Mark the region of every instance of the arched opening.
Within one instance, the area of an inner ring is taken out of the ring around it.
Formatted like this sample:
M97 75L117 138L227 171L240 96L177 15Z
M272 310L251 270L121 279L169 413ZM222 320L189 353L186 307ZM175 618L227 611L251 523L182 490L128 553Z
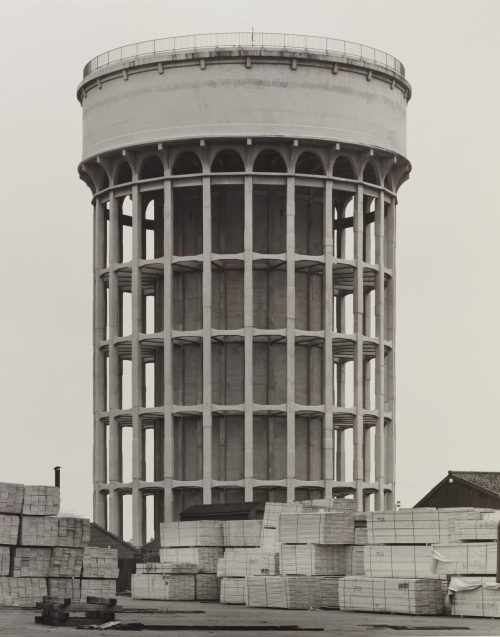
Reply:
M212 167L211 168L212 172L244 172L244 164L242 158L235 150L230 149L226 149L218 152L212 163Z
M333 176L345 179L356 179L352 164L348 158L344 156L339 156L335 161L333 169Z
M126 161L122 161L119 166L116 172L115 184L119 184L126 183L132 181L132 172L130 166Z
M140 173L140 179L149 179L161 177L164 175L164 170L163 165L161 161L157 155L153 155L146 158L142 165Z
M202 167L201 162L197 154L192 151L185 151L180 154L176 159L174 165L172 173L175 175L194 174L202 172Z
M303 174L320 175L324 174L324 169L321 160L317 154L310 152L303 152L297 161L295 171L297 173Z
M286 165L284 160L280 153L272 149L267 149L260 152L255 161L253 168L254 172L275 172L282 173L286 172Z
M374 169L372 164L371 163L367 163L364 169L363 174L363 181L367 183L378 184L378 180Z

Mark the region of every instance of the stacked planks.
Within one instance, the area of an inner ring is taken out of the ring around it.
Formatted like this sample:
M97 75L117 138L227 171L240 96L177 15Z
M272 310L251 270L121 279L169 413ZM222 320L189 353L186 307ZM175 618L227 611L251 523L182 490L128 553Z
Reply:
M472 616L500 618L500 584L496 582L496 578L490 577L458 578L452 577L449 585L450 597L451 615L456 616Z
M119 574L118 563L118 550L109 548L85 547L83 551L82 572L82 577L86 578L109 579L117 579Z
M282 544L280 557L281 573L284 575L300 575L304 576L323 575L345 575L346 571L346 547L342 546L311 544Z
M217 573L217 563L224 553L223 547L168 547L160 548L160 563L182 563L195 564L198 568L200 572L207 573Z
M224 547L223 525L221 521L213 520L198 520L194 521L163 523L160 526L160 539L162 547Z
M247 581L246 577L222 577L220 591L220 602L226 604L238 604L243 605L247 604Z
M226 547L259 547L260 545L263 524L261 520L230 520L223 522L223 545Z
M143 574L151 573L156 574L172 574L176 573L191 574L195 574L199 572L199 567L195 564L183 562L175 563L177 562L166 562L164 563L152 563L136 564L136 573Z
M266 553L260 549L248 548L227 548L224 554L224 557L218 560L217 567L217 573L218 577L243 577L253 575L279 575L279 555L275 553Z
M198 601L215 601L220 599L220 580L216 574L199 573L195 575L195 599Z
M338 610L340 608L339 601L339 587L340 577L330 576L319 576L320 596L320 602L321 608Z
M443 595L440 581L431 579L385 578L358 577L352 576L339 579L339 600L340 610L349 611L359 611L408 614L413 615L439 615L443 613Z
M348 511L330 511L326 513L285 514L280 516L279 525L279 542L289 544L329 544L350 545L354 544L354 512Z
M273 577L261 576L246 577L247 585L248 606L255 607L298 609L321 608L320 582L318 577L309 577L277 576Z
M441 575L492 575L497 573L497 542L472 542L471 543L441 544L434 545L432 553L435 566L435 572Z
M352 546L345 546L345 558L346 566L345 575L364 575L365 573L364 561L365 551L365 547L360 545L354 545Z
M117 555L115 551L113 572L91 573L82 573L85 550L90 538L90 524L88 519L55 517L59 511L60 495L59 488L48 486L35 486L5 483L0 483L0 546L0 593L0 605L32 606L41 601L43 596L49 595L67 598L79 602L82 595L116 595ZM103 578L109 578L102 584Z
M374 578L378 577L387 578L424 578L439 579L439 574L434 570L433 555L432 547L423 545L365 545L364 550L364 568L366 576Z
M186 600L190 601L195 600L195 574L171 574L144 573L132 575L132 599L166 600L176 601Z

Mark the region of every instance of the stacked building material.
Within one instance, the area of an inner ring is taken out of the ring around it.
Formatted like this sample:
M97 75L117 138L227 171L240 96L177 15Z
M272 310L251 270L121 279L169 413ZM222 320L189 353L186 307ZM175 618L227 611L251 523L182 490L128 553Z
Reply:
M263 524L261 520L230 520L223 522L223 543L224 547L259 547L260 545Z
M176 573L187 574L195 574L199 572L199 567L195 564L184 562L166 562L164 563L152 563L136 564L136 573L141 574L153 573L154 574L172 574Z
M199 573L195 575L195 599L198 601L219 601L220 597L220 580L216 574Z
M192 521L164 523L160 525L160 535L161 547L224 547L223 525L221 521L213 520L198 520Z
M320 600L321 608L339 610L339 587L340 577L332 576L319 576L320 596Z
M118 550L109 548L85 547L83 551L82 569L82 577L90 579L92 578L103 579L117 579L119 574L118 563Z
M132 598L137 599L166 600L177 601L186 600L190 601L195 600L195 574L170 574L145 573L132 575Z
M243 605L247 604L247 581L246 577L224 577L221 579L220 598L220 602L226 604L238 604Z
M116 551L113 560L107 562L107 568L83 573L85 549L90 537L90 525L87 519L55 517L59 510L60 495L58 487L34 486L4 483L0 483L0 605L34 606L45 595L68 598L79 602L88 595L111 597L116 595L116 580L118 573Z
M204 547L196 546L194 547L166 547L160 548L160 563L183 563L194 564L198 567L199 572L208 573L217 573L217 563L224 553L223 547Z
M469 542L471 543L442 544L438 544L433 547L432 555L435 565L435 572L441 575L494 575L497 571L497 542Z
M248 606L255 607L299 609L319 608L321 604L320 582L318 577L309 577L277 576L273 577L261 576L246 577L247 585Z
M352 511L330 511L325 513L284 514L280 516L279 525L279 542L289 544L329 544L350 545L354 544L354 515Z
M302 544L282 544L280 558L280 566L282 575L303 575L307 576L318 575L345 575L346 571L346 547L338 545Z
M225 550L224 557L218 560L217 567L217 573L218 577L243 577L253 575L279 575L279 555L275 553L266 553L260 549L250 548L229 548Z
M354 545L364 545L368 543L367 520L367 515L364 513L355 513L354 518Z
M439 579L440 575L435 571L432 559L433 551L431 546L421 545L365 545L364 550L364 568L366 576L374 578L378 577L387 578L424 578Z
M483 617L500 618L500 584L492 577L470 577L464 578L452 577L449 584L451 615L456 616L476 616Z
M358 545L352 546L345 546L345 562L346 566L345 575L364 575L365 573L364 562L365 550L364 546Z
M385 612L418 615L439 615L443 613L443 595L440 581L433 579L384 578L358 577L351 576L339 579L339 600L340 610L351 611Z

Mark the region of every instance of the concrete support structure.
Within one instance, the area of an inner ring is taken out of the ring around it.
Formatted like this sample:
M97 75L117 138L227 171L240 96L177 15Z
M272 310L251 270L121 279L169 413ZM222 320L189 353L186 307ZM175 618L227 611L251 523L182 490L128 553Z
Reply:
M92 189L94 209L94 520L119 535L123 532L124 498L131 494L134 544L146 542L146 517L152 505L156 531L161 520L177 519L183 508L196 503L302 499L335 495L357 497L360 509L382 509L393 504L395 455L394 400L395 273L394 268L396 192L409 173L405 151L405 110L411 92L401 65L392 58L355 59L336 51L312 53L296 45L278 49L255 44L138 54L132 61L109 56L92 61L77 92L84 111L84 155L79 174Z

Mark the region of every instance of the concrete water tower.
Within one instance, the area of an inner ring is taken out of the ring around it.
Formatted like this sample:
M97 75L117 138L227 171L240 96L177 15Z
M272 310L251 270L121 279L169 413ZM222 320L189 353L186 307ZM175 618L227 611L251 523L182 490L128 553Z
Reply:
M126 46L99 56L87 64L77 93L83 109L83 155L79 174L92 190L94 222L94 521L121 535L124 499L131 494L134 544L145 542L146 507L154 507L155 521L174 519L190 504L355 495L361 508L381 509L394 506L395 432L394 389L395 272L394 268L396 192L411 170L405 155L406 105L412 93L400 61L372 47L326 38L257 33L232 33L169 38ZM131 470L123 467L131 456Z

